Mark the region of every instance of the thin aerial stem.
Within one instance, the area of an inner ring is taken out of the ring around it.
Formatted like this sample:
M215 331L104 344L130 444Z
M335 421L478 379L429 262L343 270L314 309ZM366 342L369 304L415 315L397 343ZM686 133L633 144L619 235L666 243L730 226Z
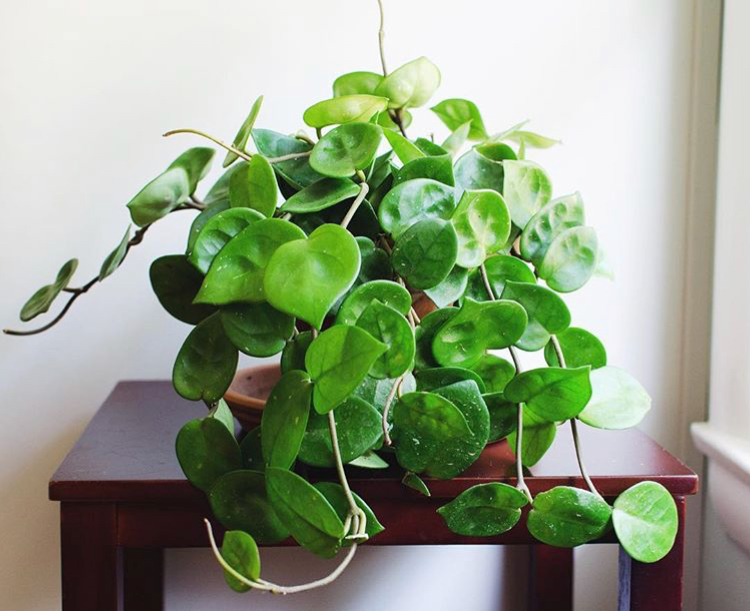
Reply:
M392 440L390 436L388 419L391 406L404 377L403 374L395 381L385 401L383 410L382 421L382 426L384 437L384 443L387 447L392 445Z
M272 164L301 158L308 157L311 155L312 151L302 151L304 152L292 153L276 157L267 158L267 161Z
M328 411L328 418L329 430L337 473L341 485L349 505L349 515L347 519L347 528L344 529L348 532L349 516L353 521L354 539L366 539L367 535L365 534L366 522L366 517L363 511L356 503L351 490L346 476L339 445L334 410Z
M378 34L380 58L384 77L388 74L385 57L384 46L385 35L384 22L384 11L383 0L378 0L378 4L380 17L380 24Z
M205 518L205 523L211 548L216 559L225 571L242 583L253 589L284 595L305 591L325 586L331 583L339 577L347 567L356 553L357 543L353 542L348 552L340 564L330 574L323 578L309 583L292 586L283 586L263 580L254 581L249 579L234 569L223 557L217 545L210 522Z
M252 156L204 132L190 128L182 128L180 129L171 130L163 134L163 137L168 137L173 135L187 133L197 135L207 139L213 142L219 146L233 153L239 157L249 162Z
M365 182L360 183L360 191L350 207L341 223L341 227L347 228L352 219L365 198L369 190L369 185Z

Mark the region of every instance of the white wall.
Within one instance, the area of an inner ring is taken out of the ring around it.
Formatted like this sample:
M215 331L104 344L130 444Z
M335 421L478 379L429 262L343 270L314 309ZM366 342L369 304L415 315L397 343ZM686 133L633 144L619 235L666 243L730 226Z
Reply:
M11 323L27 295L51 278L59 265L72 255L82 259L78 278L90 278L129 222L123 204L181 150L198 142L189 138L163 140L158 136L168 128L195 126L230 139L257 94L267 96L258 124L288 132L298 129L305 106L328 95L333 77L349 70L378 68L375 1L200 2L196 0L70 0L63 2L32 0L0 4L0 166L3 178L0 259L4 282L0 297L0 322ZM424 53L442 68L444 84L436 99L460 95L477 101L490 128L499 130L528 117L540 132L561 138L565 145L537 155L552 176L557 195L580 189L617 274L616 284L598 280L570 299L575 323L591 329L607 343L611 362L631 370L653 394L655 408L642 426L673 451L681 448L679 389L684 277L693 5L683 0L483 2L479 0L391 2L387 2L387 55L391 68ZM0 372L4 406L0 431L0 496L5 527L0 552L0 604L3 608L43 611L59 605L57 506L46 500L46 480L116 381L125 378L166 378L187 328L161 312L148 286L147 265L156 255L182 250L189 213L160 223L115 276L80 300L63 324L46 335L26 339L0 338ZM496 596L523 579L511 572L501 581L501 551L485 547L469 549L368 549L343 580L310 600L252 597L257 609L327 608L363 611L382 607L384 582L388 584L387 605L394 611L429 605L442 610L496 608ZM224 590L218 571L204 552L185 551L168 555L168 598L173 608L245 608L247 601ZM616 565L612 551L581 552L577 579L578 609L612 608ZM270 574L293 581L320 565L297 551L270 551L265 557ZM411 128L438 129L437 123L424 111Z

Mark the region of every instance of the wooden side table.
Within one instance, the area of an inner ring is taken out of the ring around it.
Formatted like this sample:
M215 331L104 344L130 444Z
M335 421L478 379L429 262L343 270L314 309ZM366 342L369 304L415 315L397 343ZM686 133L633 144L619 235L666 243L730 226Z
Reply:
M203 494L184 479L174 455L174 436L185 421L206 414L202 405L178 398L168 382L127 381L117 385L51 479L49 486L50 499L60 501L63 611L163 611L163 549L183 547L208 547L202 518L211 514ZM427 481L433 496L427 499L402 485L397 471L370 472L352 468L350 476L351 487L366 499L386 528L370 545L520 544L532 546L530 606L535 611L571 611L572 605L573 551L536 544L525 528L524 520L506 534L488 538L470 538L451 533L434 510L470 486L494 480L515 484L513 455L504 442L490 446L467 472L453 481ZM669 555L655 564L640 564L621 552L619 611L676 611L682 608L685 496L697 493L697 475L638 430L610 432L581 428L583 448L595 485L610 501L625 489L646 478L661 482L676 499L681 524L676 543ZM558 485L582 486L570 437L563 428L551 451L532 470L526 482L534 495ZM612 533L596 543L616 543Z

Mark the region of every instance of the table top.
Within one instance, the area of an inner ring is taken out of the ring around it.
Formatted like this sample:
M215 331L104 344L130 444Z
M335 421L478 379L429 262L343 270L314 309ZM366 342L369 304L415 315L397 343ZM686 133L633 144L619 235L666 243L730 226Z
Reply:
M202 502L204 495L186 481L177 461L174 449L174 440L181 426L189 420L207 414L204 405L179 398L168 381L124 381L117 385L50 480L49 499L61 501L99 500L104 501L161 502ZM613 497L637 482L648 479L662 483L673 495L688 495L697 493L698 481L696 474L643 433L635 429L620 431L602 431L583 425L579 427L584 459L595 484L604 496ZM515 484L515 466L513 454L505 441L489 446L469 469L458 477L447 481L425 478L434 498L451 498L472 485L494 481ZM543 459L528 471L527 484L534 494L558 485L583 485L578 470L569 427L558 428L557 439ZM389 498L408 497L417 494L399 482L404 472L396 465L390 469L372 471L347 466L351 487L359 493ZM310 477L334 479L334 471L310 470Z

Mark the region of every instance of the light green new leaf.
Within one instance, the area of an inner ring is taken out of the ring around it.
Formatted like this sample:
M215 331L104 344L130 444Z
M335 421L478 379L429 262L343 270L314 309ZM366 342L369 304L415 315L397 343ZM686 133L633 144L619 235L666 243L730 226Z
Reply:
M364 469L386 469L390 467L389 463L382 459L378 454L373 451L368 451L361 456L345 464Z
M188 176L189 190L189 195L192 195L195 191L199 182L208 174L215 151L210 148L200 147L196 147L188 150L179 156L167 169L180 168L185 170Z
M128 243L130 239L130 227L129 225L123 237L118 245L105 259L100 269L99 276L99 280L100 282L114 272L121 264L127 253L128 247Z
M534 284L507 281L501 298L519 303L526 311L528 318L528 324L523 335L516 344L521 350L534 351L544 348L550 340L551 335L562 333L569 327L571 320L570 313L565 303L556 293L544 287Z
M388 98L389 108L407 108L420 107L428 101L440 84L441 78L439 69L425 57L421 57L402 66L387 75L375 90L375 94Z
M538 270L539 274L551 288L559 292L572 292L582 287L592 277L597 265L598 241L594 229L590 227L576 227L566 230L559 234L550 245Z
M239 530L225 532L221 548L221 556L233 569L248 580L257 581L260 576L260 558L257 545L251 535ZM239 593L250 591L250 587L225 570L224 575L225 581L231 589Z
M432 496L426 484L417 474L407 471L402 479L402 483L406 486L416 491L424 496L428 497Z
M302 213L316 212L330 207L347 199L355 197L360 192L360 187L348 178L336 178L328 177L322 179L298 192L288 199L281 207L281 212Z
M263 102L263 96L259 96L254 102L248 115L236 135L232 144L233 148L244 151ZM228 151L222 164L225 168L232 164L238 157L236 153Z
M277 198L277 184L273 168L266 158L261 155L254 155L250 161L241 163L231 176L229 183L229 196L231 208L250 208L258 211L266 217L272 217L276 208Z
M404 316L411 309L412 299L408 290L399 284L388 280L374 280L361 285L353 290L342 303L336 319L337 324L355 325L357 321L366 308L375 300L394 309Z
M591 366L592 370L604 367L607 363L606 351L601 341L591 333L581 328L570 327L561 333L556 334L567 366L573 368L585 366ZM545 360L550 367L560 367L553 345L549 343L545 348L544 353Z
M455 129L445 140L442 145L452 156L456 155L464 145L468 138L471 129L472 123L471 121L467 121Z
M591 371L592 396L585 408L578 416L581 421L593 427L607 429L623 429L635 426L644 418L651 406L651 398L648 393L638 381L627 372L617 367L607 366Z
M387 129L384 134L393 151L402 163L406 164L414 160L426 157L425 153L416 145L399 133Z
M458 251L457 233L452 224L439 218L425 218L414 223L397 238L392 253L392 262L394 270L414 289L430 289L441 283L453 269Z
M504 172L503 195L510 212L513 224L523 230L532 217L550 201L552 189L551 181L543 169L534 162L506 160L503 164Z
M275 309L265 302L255 304L234 304L223 307L220 312L223 327L227 336L237 349L247 355L261 358L275 355L283 350L294 331L294 318Z
M354 122L367 122L376 114L387 109L388 100L378 95L359 95L345 95L322 101L315 104L306 109L303 115L304 122L312 128L321 128L331 125L336 125Z
M473 486L463 492L452 501L436 510L444 519L449 529L457 534L469 536L491 536L498 535L509 530L520 520L521 510L528 502L525 494L516 488L502 483L493 482Z
M333 177L348 178L354 176L357 170L367 169L373 162L382 136L382 129L375 124L359 122L355 122L342 125L329 131L315 144L310 159L310 166L322 175Z
M455 130L467 122L471 125L468 136L469 140L486 140L488 136L479 110L473 102L463 99L456 98L445 100L430 108L450 130Z
M263 214L250 208L230 208L213 216L204 224L193 245L188 259L193 266L203 274L207 273L216 256L231 239L251 224L265 218Z
M572 547L583 544L603 536L609 528L612 509L601 497L585 490L566 486L559 486L535 496L527 521L528 530L534 537L545 544L561 547Z
M533 272L524 262L517 258L509 255L497 255L487 258L484 265L494 298L502 296L507 281L530 283L536 283L536 278ZM475 270L470 273L464 297L469 297L477 301L486 301L491 299L487 292L480 270Z
M176 439L176 454L181 467L187 479L196 487L207 492L216 480L225 474L242 467L242 459L239 447L233 435L222 422L214 418L203 418L189 421L180 430Z
M668 554L674 544L679 525L676 504L669 492L660 483L645 481L633 486L621 494L616 500L612 517L615 530L620 543L628 554L637 561L647 563L656 562Z
M397 378L412 367L415 353L415 343L414 334L409 324L402 314L392 308L377 301L373 301L363 312L355 324L366 331L373 337L386 345L387 349L374 363L369 373L373 377L378 379Z
M284 374L272 390L264 408L261 423L261 440L263 456L266 466L287 469L292 467L299 451L308 421L312 391L312 383L307 373L296 370Z
M301 319L320 330L325 317L336 302L354 283L358 275L360 266L360 250L354 237L339 225L325 224L314 230L306 240L302 239L284 244L278 248L269 261L263 282L266 298L276 309Z
M166 171L147 184L127 205L134 223L140 227L148 225L164 217L180 205L188 201L191 192L188 172L183 167L176 167Z
M78 259L71 259L64 264L59 270L55 280L52 284L44 286L35 292L27 301L22 308L20 314L20 319L25 322L29 321L41 314L47 312L55 299L69 283L78 265Z
M381 203L378 212L381 225L384 230L397 238L412 225L421 220L429 218L440 218L447 221L452 217L457 205L454 188L434 180L420 178L405 182L392 189L384 198Z
M575 369L545 368L534 369L519 374L505 387L504 394L507 399L515 403L525 403L527 409L540 419L549 422L563 421L578 416L588 402L592 395L589 366Z
M377 87L383 79L382 75L376 73L365 71L356 71L339 76L333 83L333 93L334 97L347 96L361 94L372 95Z
M158 258L152 263L149 271L150 281L154 292L163 308L171 315L177 319L188 324L197 324L215 312L215 308L211 305L197 304L193 302L200 289L203 277L188 261L186 255L169 255Z
M264 219L253 223L231 239L215 258L195 299L196 303L208 303L221 305L238 302L257 303L265 300L264 278L273 254L285 243L305 239L305 233L295 225L281 219Z
M346 399L365 377L378 357L386 351L387 346L374 338L364 330L358 327L337 324L320 334L310 345L305 356L306 369L314 381L313 405L318 413L325 414Z
M520 244L521 254L526 260L530 261L538 268L553 240L566 229L584 225L585 221L584 207L580 194L576 193L553 200L546 205L532 217L522 232Z
M510 216L508 209L501 195L495 191L489 190L472 191L468 190L462 195L451 221L456 231L458 239L458 254L456 263L465 268L476 268L484 262L488 255L495 253L506 243L510 234L511 225Z

